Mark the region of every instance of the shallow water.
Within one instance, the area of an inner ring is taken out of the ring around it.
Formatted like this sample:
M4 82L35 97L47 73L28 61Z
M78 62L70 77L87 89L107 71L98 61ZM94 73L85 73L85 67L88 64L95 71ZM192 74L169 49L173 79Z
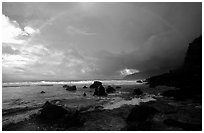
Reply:
M4 109L24 107L31 106L36 106L43 103L48 100L59 99L75 99L83 97L83 93L86 92L87 94L87 98L93 98L92 93L89 88L85 89L81 88L85 85L88 86L94 82L90 80L87 81L69 81L63 82L65 81L53 82L44 81L36 82L25 82L7 83L3 83L2 92L2 99L3 103L2 108ZM137 85L136 81L134 80L104 80L102 85ZM63 88L63 84L74 85L76 85L77 89L77 91L67 91ZM42 91L46 91L45 92L44 94L39 93ZM46 85L50 85L51 86L46 86Z
M2 99L3 119L3 123L7 123L12 120L22 119L30 114L32 111L37 109L37 107L41 107L46 101L59 100L66 102L66 106L71 107L83 107L101 104L105 105L104 107L108 109L120 107L124 104L137 104L139 99L134 99L131 101L125 101L121 96L125 94L129 93L124 86L130 86L133 88L138 85L136 81L130 80L131 81L125 80L107 80L102 82L105 88L109 85L111 85L114 87L119 85L123 87L120 89L115 89L117 90L114 94L109 94L108 97L101 97L93 96L94 89L86 88L82 88L85 84L88 88L94 81L76 81L66 82L66 84L71 85L76 85L78 91L67 91L62 87L64 82L47 82L43 81L39 82L32 82L12 83L3 83L2 92ZM83 96L84 91L86 93L86 97ZM39 92L43 91L46 93L42 94ZM24 115L21 114L23 111Z
M125 100L121 98L119 98L115 101L111 101L111 102L105 105L104 104L104 109L112 110L113 109L118 108L124 105L138 105L142 102L154 101L157 100L153 98L148 96L144 96L146 97L138 98L134 98L130 100Z

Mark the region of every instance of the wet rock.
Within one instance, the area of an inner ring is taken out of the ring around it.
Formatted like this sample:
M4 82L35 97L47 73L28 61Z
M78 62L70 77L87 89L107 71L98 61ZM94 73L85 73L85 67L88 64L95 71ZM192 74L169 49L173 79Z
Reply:
M41 90L41 94L44 94L46 92L42 91Z
M169 126L177 127L181 128L186 131L201 131L202 129L202 125L200 124L194 124L183 122L178 121L176 120L170 119L166 119L165 121L164 119L164 124L168 125Z
M173 97L177 95L177 90L166 90L168 91L164 91L161 95L167 97Z
M99 105L95 107L95 110L103 110L105 108L103 106Z
M127 130L150 130L151 128L151 121L153 117L157 112L158 114L158 112L155 108L145 105L139 105L141 106L136 105L131 111L126 120L128 125L127 126Z
M177 112L177 108L173 106L168 104L167 102L163 102L163 101L158 100L156 101L152 101L145 103L140 103L142 104L149 105L147 106L152 107L159 111L160 113L167 114L176 113Z
M76 86L68 86L67 85L66 90L71 91L76 91L76 89L77 91Z
M142 80L138 80L135 82L139 83L143 83L143 81Z
M67 85L63 85L63 88L67 88L69 86Z
M51 103L47 101L43 106L41 110L40 111L39 117L40 119L41 120L47 124L52 124L54 126L62 128L77 127L81 126L84 123L82 119L81 118L80 112L77 110L65 108L61 106Z
M95 88L94 97L95 95L98 96L107 96L107 92L106 94L105 89L101 84L98 88Z
M113 87L109 86L108 87L106 90L107 93L114 93L116 91Z
M192 99L192 96L193 98L192 93L187 90L184 92L184 91L180 89L178 90L169 90L162 93L161 95L167 97L172 97L176 100L179 100L180 101L188 99L190 96Z
M57 120L62 117L66 114L68 113L68 111L62 107L51 103L47 101L43 106L41 110L40 111L40 118L42 118L44 120L53 120L51 121Z
M84 93L83 96L86 96L86 93Z
M64 127L79 127L83 125L84 121L81 117L80 112L77 110L74 111L76 112L73 112L66 114L64 118L61 122Z
M97 88L102 85L102 82L98 81L94 81L94 82L91 86L90 84L90 88Z
M85 88L89 88L86 86L82 87Z
M131 112L128 117L127 120L127 122L137 121L140 122L146 121L148 119L152 116L153 116L157 113L159 112L159 111L152 107L144 105L136 105L131 111Z
M139 96L143 94L143 92L138 88L139 89L134 89L134 90L133 94Z

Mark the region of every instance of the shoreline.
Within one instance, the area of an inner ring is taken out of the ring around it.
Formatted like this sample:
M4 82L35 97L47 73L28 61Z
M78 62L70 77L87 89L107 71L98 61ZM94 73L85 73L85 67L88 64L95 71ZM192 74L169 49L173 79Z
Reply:
M76 103L83 101L80 105L88 105L75 108L76 109L80 110L80 118L83 122L83 125L79 126L67 127L56 126L55 124L43 123L37 119L36 115L40 112L38 111L30 116L26 119L22 121L15 123L10 123L2 126L4 131L11 130L25 130L29 131L36 130L38 131L43 130L49 131L54 130L61 130L84 131L107 131L111 130L113 131L128 130L132 129L128 126L131 125L127 120L127 119L133 109L138 106L139 107L145 106L152 107L161 112L157 114L152 118L153 124L156 124L156 126L151 127L150 130L178 130L176 131L183 130L189 130L188 128L186 129L185 124L189 125L189 120L192 120L190 127L195 130L200 129L200 122L200 115L202 115L202 104L194 103L191 101L183 101L179 102L174 100L171 98L167 98L159 95L163 92L169 90L174 90L177 88L171 87L160 86L155 88L150 88L146 85L141 85L136 87L139 88L144 92L143 96L138 97L132 94L132 90L135 88L134 86L130 87L127 86L128 93L124 93L119 97L115 97L114 94L109 95L109 97L95 97L95 99L83 100L76 101ZM74 100L59 99L55 99L50 102L58 105L70 107L72 104L74 108L74 106ZM174 117L178 117L178 115L183 116L177 120L172 122L178 122L182 126L178 127L172 124L171 121L175 119ZM146 95L146 98L151 97L149 101L144 102L137 100L140 99L145 98ZM195 115L193 119L191 115ZM26 123L30 123L27 126Z
M110 93L108 97L100 97L96 96L89 98L91 97L85 97L74 99L60 99L48 100L52 103L70 108L76 109L75 108L84 110L88 109L90 110L94 110L95 107L99 106L103 106L108 109L110 105L111 107L109 108L115 108L114 106L120 106L118 108L124 104L131 104L135 105L143 101L138 101L138 98L134 99L133 95L131 94L134 87L136 86L129 85L125 85L121 87L124 88L122 87L126 88L127 86L127 90L123 91L119 91L118 89L115 93ZM27 106L23 107L19 107L6 109L2 109L2 122L3 126L6 125L7 125L11 122L7 122L5 121L10 121L14 120L14 121L18 122L23 121L22 115L19 120L18 114L19 115L20 115L24 113L28 113L33 111L34 110L40 110L42 107L44 103L42 103L37 105L29 107ZM12 118L12 120L7 120L12 117L17 117L16 120L14 119L16 118ZM93 90L91 89L87 89L90 90L92 92Z

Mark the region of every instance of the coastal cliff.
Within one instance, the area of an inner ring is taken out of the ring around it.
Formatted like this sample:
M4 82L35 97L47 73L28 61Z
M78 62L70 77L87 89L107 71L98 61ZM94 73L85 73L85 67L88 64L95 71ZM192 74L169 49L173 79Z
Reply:
M191 42L188 47L183 65L179 68L175 70L171 70L167 73L166 73L148 78L147 80L150 85L150 87L155 87L159 85L173 86L174 87L180 88L182 95L188 94L188 96L192 96L194 95L201 94L202 90L202 35Z

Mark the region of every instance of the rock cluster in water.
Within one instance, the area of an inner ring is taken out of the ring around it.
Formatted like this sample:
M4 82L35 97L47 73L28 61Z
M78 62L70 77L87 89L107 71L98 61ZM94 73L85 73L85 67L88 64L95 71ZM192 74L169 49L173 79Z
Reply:
M75 85L74 86L64 85L63 84L63 88L66 88L66 90L71 91L76 91L77 89Z
M95 88L94 94L92 95L96 96L94 95L99 96L107 96L107 94L104 87L101 85L99 87Z
M98 81L94 81L94 83L90 85L90 88L95 88L93 89L100 87L102 84L102 82Z
M113 87L109 86L108 87L106 90L107 93L114 93L116 91Z

